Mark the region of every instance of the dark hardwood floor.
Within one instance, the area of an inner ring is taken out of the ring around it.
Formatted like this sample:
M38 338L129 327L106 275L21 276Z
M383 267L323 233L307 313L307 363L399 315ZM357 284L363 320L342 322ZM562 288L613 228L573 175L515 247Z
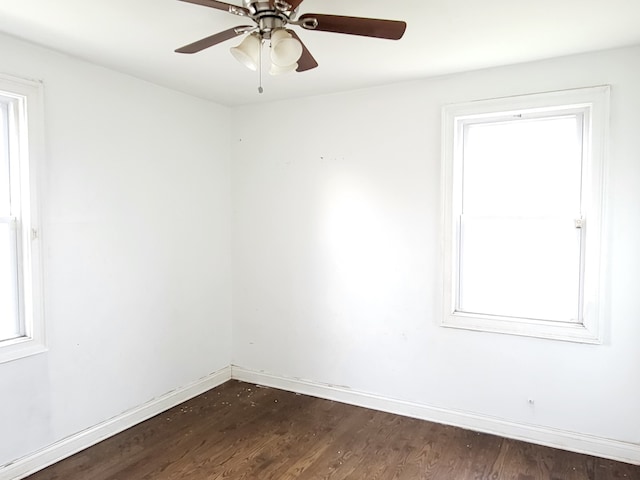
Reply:
M602 480L617 479L640 480L640 467L501 438L423 421L235 381L231 381L27 478L31 480L145 480L186 479L199 480L230 479L322 479L413 480L422 479L465 480L496 479L531 480Z

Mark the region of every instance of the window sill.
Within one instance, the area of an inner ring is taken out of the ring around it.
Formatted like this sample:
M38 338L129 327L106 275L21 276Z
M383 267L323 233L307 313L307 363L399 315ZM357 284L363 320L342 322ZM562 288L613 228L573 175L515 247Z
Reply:
M47 348L44 342L38 340L30 337L20 337L17 338L0 342L0 364L35 355L45 352Z
M598 332L582 323L553 321L474 314L459 312L455 312L445 317L441 326L460 329L531 337L588 344L601 344L602 340Z

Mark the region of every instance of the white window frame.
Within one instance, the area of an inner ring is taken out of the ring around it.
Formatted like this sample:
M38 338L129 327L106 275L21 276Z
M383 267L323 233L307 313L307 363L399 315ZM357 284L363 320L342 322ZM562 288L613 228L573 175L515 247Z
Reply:
M592 87L478 101L444 106L442 111L443 133L442 142L443 266L442 326L472 330L595 344L602 343L604 310L602 278L603 248L602 236L605 175L605 163L608 135L610 86L605 86ZM462 159L462 130L466 122L506 115L532 114L551 115L559 110L579 109L584 112L582 191L582 240L581 311L577 322L566 322L494 316L464 312L457 310L460 232L458 219Z
M17 258L19 282L19 301L21 336L0 342L0 363L14 360L46 351L43 294L43 283L41 253L41 234L38 204L38 174L43 160L44 148L43 107L43 87L41 82L0 74L0 100L9 106L11 180L12 184L12 204L18 205L11 214L17 233Z

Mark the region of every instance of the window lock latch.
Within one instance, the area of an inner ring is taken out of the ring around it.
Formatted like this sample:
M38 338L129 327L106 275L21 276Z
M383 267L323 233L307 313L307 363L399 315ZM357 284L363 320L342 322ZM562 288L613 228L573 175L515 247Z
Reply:
M576 229L580 229L584 227L584 220L581 216L580 218L574 219L574 225Z

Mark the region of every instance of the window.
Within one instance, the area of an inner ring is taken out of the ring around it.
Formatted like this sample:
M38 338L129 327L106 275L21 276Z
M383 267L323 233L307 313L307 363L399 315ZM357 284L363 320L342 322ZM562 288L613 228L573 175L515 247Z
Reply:
M514 97L447 106L443 110L444 277L443 326L590 343L601 342L600 308L600 239L602 219L603 174L609 87L595 87L558 92Z
M36 195L36 169L38 161L42 154L42 89L40 83L0 75L0 363L44 351L44 337L40 265L39 236Z

